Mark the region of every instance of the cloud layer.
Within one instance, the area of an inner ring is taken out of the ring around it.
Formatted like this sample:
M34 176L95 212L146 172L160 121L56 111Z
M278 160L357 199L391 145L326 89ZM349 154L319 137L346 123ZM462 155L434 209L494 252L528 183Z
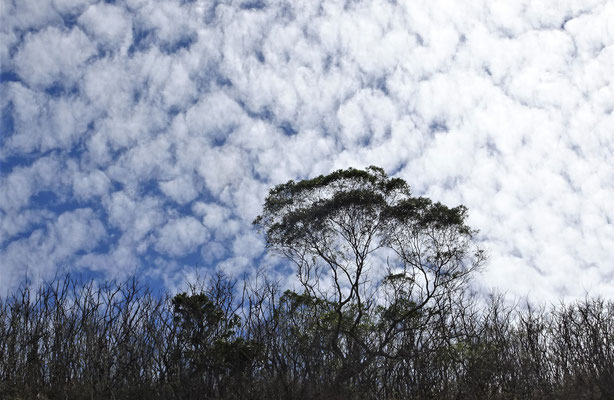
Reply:
M485 1L462 5L454 1L236 1L232 2L127 0L113 2L24 0L3 5L0 33L1 86L0 291L13 287L26 269L46 278L59 268L98 272L110 277L137 271L172 282L194 267L221 268L239 274L263 263L264 244L251 225L270 186L291 179L302 179L338 168L378 165L409 182L414 192L451 205L465 204L485 246L491 250L489 268L477 279L481 285L546 299L590 293L610 295L614 279L614 134L614 25L614 4L608 1Z

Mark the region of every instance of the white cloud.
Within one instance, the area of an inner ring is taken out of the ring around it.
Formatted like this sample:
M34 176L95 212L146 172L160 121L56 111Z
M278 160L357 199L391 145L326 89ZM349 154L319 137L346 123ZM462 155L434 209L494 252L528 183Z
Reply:
M51 98L39 92L26 88L21 83L10 83L5 85L6 100L11 102L13 109L14 134L7 138L6 146L0 151L0 157L6 157L13 154L31 153L35 151L44 152L55 149L70 149L88 129L88 125L96 117L92 109L80 98L73 96L68 96L57 98Z
M203 98L196 104L188 109L185 115L185 122L191 134L197 136L204 136L209 138L211 145L216 141L222 141L235 129L243 124L248 122L245 117L242 109L232 98L222 91L217 91L209 94Z
M16 167L7 175L0 176L0 208L8 213L13 213L18 212L23 208L27 206L30 200L31 196L41 191L48 190L53 190L59 194L61 191L61 177L60 179L61 163L54 157L48 156L36 160L32 165L25 167Z
M193 210L196 215L202 216L203 220L203 224L212 230L216 230L222 227L231 216L230 210L217 204L206 203L202 202L198 202L193 205Z
M169 222L159 230L156 245L156 249L161 252L174 256L181 256L193 251L207 240L209 236L207 229L197 220L191 217L182 217Z
M109 192L110 181L106 174L100 170L97 169L90 172L84 173L79 173L74 175L73 186L73 191L78 198L86 200L98 197L101 197Z
M91 209L77 209L77 210L61 214L53 226L53 234L59 244L53 250L52 257L62 259L72 256L79 250L92 250L98 243L98 241L104 237L106 233L104 226L96 216Z
M164 45L171 46L175 44L182 39L190 35L191 31L189 23L190 19L188 15L194 8L188 6L183 8L178 2L165 2L160 4L147 2L141 10L140 16L146 26L156 30L156 35Z
M20 213L13 213L9 214L3 213L0 214L0 245L17 235L27 232L35 225L43 223L45 221L50 219L55 216L52 212L45 211L26 210Z
M63 15L78 15L84 11L90 4L95 2L95 0L51 0L54 9L59 13ZM39 0L36 0L37 5L43 2Z
M108 220L111 226L119 229L122 233L121 240L128 246L138 247L140 245L147 245L148 236L159 226L163 224L166 220L166 215L162 208L161 200L151 197L137 197L138 193L128 191L114 192L108 201L105 198L105 205L108 215Z
M484 1L468 4L445 0L392 3L383 1L270 2L262 9L246 10L234 3L127 1L121 4L26 0L5 5L0 32L2 68L14 82L1 82L3 115L10 115L14 131L2 139L1 161L15 163L3 170L0 179L1 251L26 261L43 240L43 232L58 205L74 210L88 203L108 233L109 249L106 254L83 254L75 265L117 274L152 264L157 272L178 277L183 255L199 253L205 262L235 273L251 269L263 246L250 225L270 186L350 166L380 165L408 181L414 192L453 205L465 203L492 259L480 282L521 296L529 292L541 298L582 295L584 290L607 295L614 244L614 216L607 206L614 195L611 128L614 124L614 27L614 5L608 1ZM56 204L42 204L35 195L48 190L56 194ZM76 251L66 243L62 254L49 261L74 260L65 252ZM73 240L57 225L57 243ZM94 218L82 213L74 215L85 221Z
M0 282L0 293L12 287L25 276L26 270L37 279L44 278L54 274L57 267L66 267L75 261L77 253L91 251L106 237L106 231L103 224L91 209L85 208L63 213L54 220L48 220L43 228L38 228L32 231L27 237L13 241L0 250L0 256L3 272Z
M163 192L179 204L185 204L190 202L195 199L198 195L192 176L186 174L165 182L160 182L160 187Z
M239 149L228 147L220 147L207 149L202 155L198 171L199 175L203 177L208 190L215 196L219 196L226 202L230 201L230 193L224 190L231 187L238 182L245 174L249 172L246 157Z
M362 147L365 145L381 143L390 129L393 121L397 120L397 113L396 108L390 99L382 93L368 89L358 92L341 106L337 114L341 127L341 136L344 147Z
M61 17L54 8L54 4L50 1L26 0L17 2L4 2L0 4L0 17L2 21L2 26L6 29L20 30L38 28L50 24L61 22Z
M131 31L132 25L130 19L120 7L113 5L104 3L100 3L91 6L79 17L78 22L84 29L87 33L105 46L114 49L121 47L127 48L132 40L132 35Z
M24 44L16 54L14 60L17 71L22 80L37 88L43 88L56 82L60 82L69 87L79 80L83 72L82 68L87 60L96 54L94 47L83 32L76 27L67 32L52 26L39 32L28 34L24 40Z

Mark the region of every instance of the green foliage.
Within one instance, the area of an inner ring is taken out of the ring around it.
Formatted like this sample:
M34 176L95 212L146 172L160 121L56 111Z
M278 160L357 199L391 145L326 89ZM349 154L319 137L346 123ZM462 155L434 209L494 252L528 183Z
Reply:
M387 217L404 223L409 223L420 229L429 227L433 227L437 229L452 228L456 229L460 234L467 235L474 233L465 223L467 215L467 208L461 205L456 207L450 208L438 202L434 203L428 198L418 197L420 198L413 198L405 199L387 210Z
M429 319L431 314L440 312L451 303L455 292L465 287L470 273L484 262L483 252L472 243L475 232L466 225L467 211L464 206L449 207L422 197L412 197L409 186L401 179L388 177L380 167L369 167L363 170L351 168L299 182L291 181L273 188L265 200L263 213L253 221L266 235L267 246L286 257L296 265L298 278L304 289L304 295L286 295L293 305L318 309L320 318L315 320L328 342L322 345L342 359L343 371L336 379L346 381L363 370L380 355L396 357L405 346L402 341L416 325L418 319ZM382 330L376 334L370 329L376 326Z
M178 327L182 337L185 337L189 343L195 346L210 343L212 339L219 340L228 340L235 333L234 329L240 324L240 318L236 315L227 315L222 308L211 301L206 294L202 293L190 295L183 293L179 293L172 300L175 325Z
M181 366L179 372L181 381L194 381L197 376L205 376L202 389L197 389L197 393L212 396L245 372L251 366L261 349L259 344L237 335L237 331L241 326L241 318L236 314L224 309L203 292L189 295L185 293L178 294L172 299L174 327L177 333L177 346L174 357ZM191 390L186 395L191 396L196 393Z
M291 181L277 186L271 190L265 201L262 214L254 220L254 224L264 229L267 237L267 244L271 247L278 245L291 245L315 232L322 234L326 232L330 218L347 216L347 210L353 210L356 217L376 219L388 205L388 200L395 196L410 196L409 188L403 180L388 178L382 169L375 167L370 167L363 171L351 168L334 172L328 175L298 182Z

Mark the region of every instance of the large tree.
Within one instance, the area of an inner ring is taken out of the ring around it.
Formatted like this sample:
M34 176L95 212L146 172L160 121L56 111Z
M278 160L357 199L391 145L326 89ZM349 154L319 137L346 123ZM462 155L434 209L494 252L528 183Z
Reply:
M391 358L401 357L416 344L410 342L421 325L428 324L441 316L444 308L453 303L455 293L465 288L470 273L482 265L485 256L475 243L475 231L466 225L467 211L464 206L449 207L422 197L412 197L408 184L402 179L389 177L381 168L371 166L363 170L350 168L299 182L291 181L277 186L270 191L265 201L262 214L253 221L265 234L268 248L278 252L295 264L304 295L318 300L323 310L319 324L323 337L329 338L329 348L342 362L338 379L340 383L352 378L379 356Z

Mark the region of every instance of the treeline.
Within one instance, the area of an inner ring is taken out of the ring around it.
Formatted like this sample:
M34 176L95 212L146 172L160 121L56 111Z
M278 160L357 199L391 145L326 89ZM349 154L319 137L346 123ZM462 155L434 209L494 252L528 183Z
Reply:
M499 296L492 296L485 302L467 294L445 299L437 307L421 309L403 323L402 332L377 353L370 350L386 336L390 320L402 310L379 309L348 338L343 333L335 344L331 341L338 321L334 305L302 293L280 290L277 285L264 279L239 282L218 274L173 297L156 295L136 280L98 284L65 277L34 289L26 284L0 301L0 399L422 399L614 399L614 302L595 299L537 309L524 302L511 306ZM350 324L357 316L349 310L341 316L343 324Z
M289 292L262 276L241 282L219 275L192 285L189 291L173 296L158 296L134 280L122 283L82 283L67 277L34 289L26 285L0 302L0 399L390 399L498 400L537 399L614 399L614 303L598 299L543 308L525 304L510 306L497 295L486 301L471 294L470 275L483 267L486 257L467 222L467 210L463 205L451 208L423 197L413 197L405 180L388 177L381 168L370 167L365 170L348 169L298 182L290 181L272 188L254 225L265 235L267 248L295 267L298 289Z

